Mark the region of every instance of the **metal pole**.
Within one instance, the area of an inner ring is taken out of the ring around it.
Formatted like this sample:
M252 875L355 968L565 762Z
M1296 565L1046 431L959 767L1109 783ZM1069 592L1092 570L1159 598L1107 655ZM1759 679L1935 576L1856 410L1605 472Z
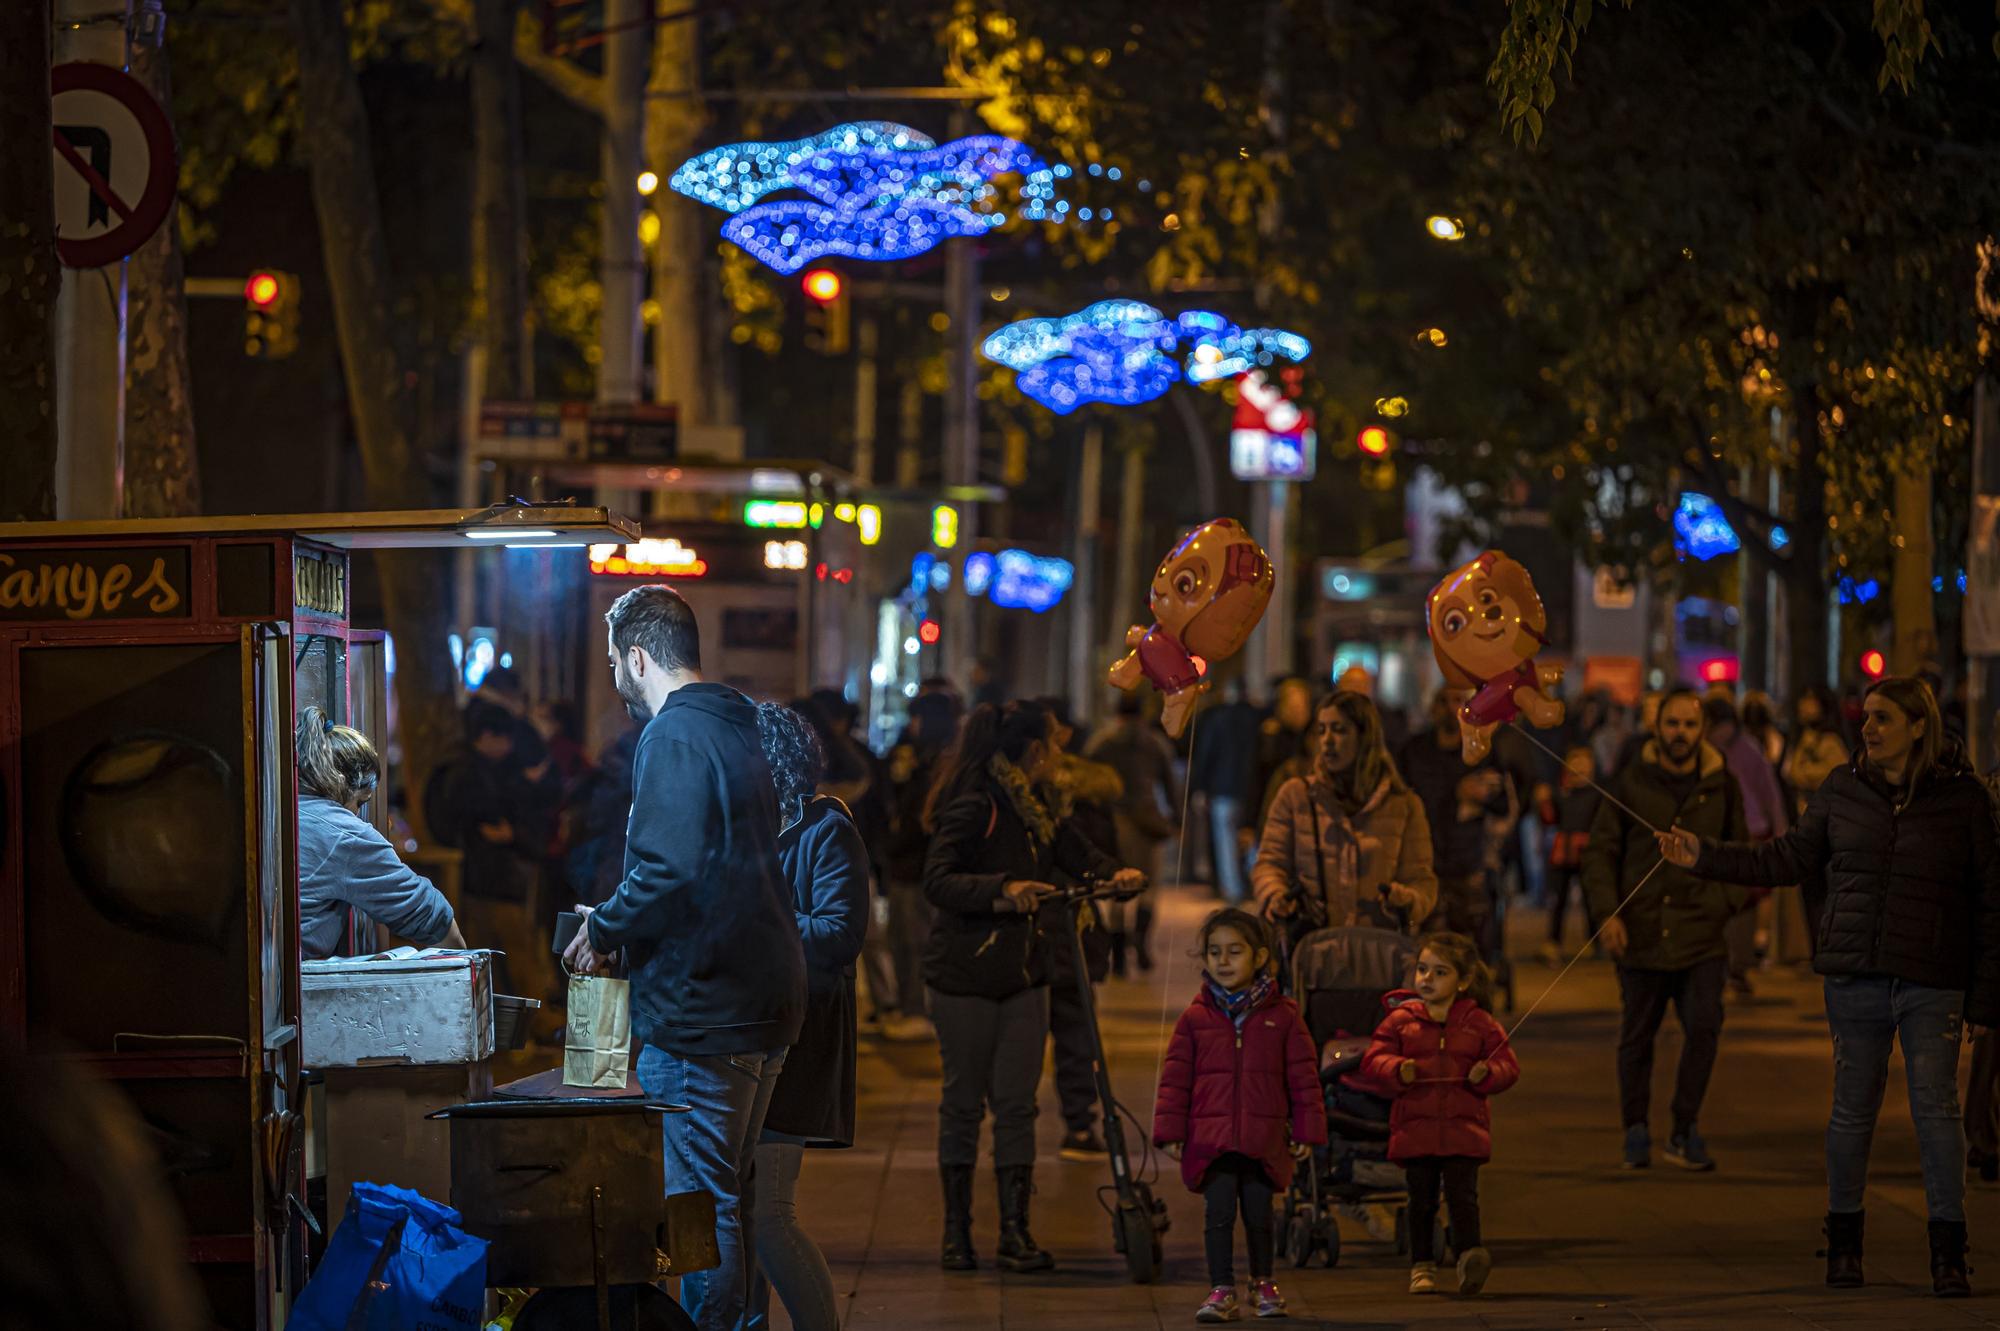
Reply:
M1076 577L1070 599L1069 674L1068 694L1079 729L1086 733L1094 726L1102 682L1095 672L1097 622L1096 595L1103 459L1103 434L1101 425L1094 421L1086 425L1078 472L1078 499L1072 560Z
M2000 490L1995 472L2000 469L2000 449L1995 448L1996 415L2000 415L2000 393L1995 393L1991 376L1983 373L1975 381L1972 478L1974 495L1990 495ZM1996 699L1995 657L1967 654L1968 693L1966 710L1967 746L1976 768L1983 773L1990 766L1984 746L1993 742L1987 733ZM1971 623L1975 601L1983 603L2000 592L1980 576L1984 562L1974 559L1972 546L1977 542L1980 517L1975 508L1972 534L1963 560L1969 576L1961 621Z
M946 487L973 486L979 481L979 428L976 354L979 330L979 256L973 240L963 239L949 243L946 256L946 311L951 335L950 384L946 401L946 434L942 473ZM973 501L957 502L959 514L957 551L961 576L954 577L948 599L949 614L944 642L946 674L956 683L969 686L971 670L978 654L973 599L967 594L962 574L964 557L974 549L978 534L978 513ZM961 110L952 116L953 134L963 134L967 117Z
M1141 592L1140 542L1142 538L1145 503L1146 453L1144 444L1130 442L1124 448L1120 479L1118 544L1114 576L1114 605L1111 612L1109 640L1113 655L1123 655L1126 629L1134 623L1144 627L1149 619Z
M606 100L601 154L604 189L600 236L602 301L598 401L602 403L637 403L643 395L640 379L641 301L644 267L638 231L641 202L636 182L644 164L641 107L645 81L648 33L643 27L629 26L607 38L604 55ZM648 14L647 0L606 0L605 16L608 29L643 22Z
M1271 605L1266 615L1265 630L1268 636L1267 665L1272 675L1291 675L1296 668L1294 645L1293 583L1294 575L1289 549L1290 510L1297 486L1287 482L1271 481L1265 483L1269 508L1269 541L1265 548L1273 563L1275 574Z
M55 481L57 517L64 520L116 518L122 516L124 400L128 263L123 259L100 269L62 269L57 306L55 357L58 460ZM55 63L88 62L124 69L128 62L129 0L107 4L102 0L55 0L53 52Z
M853 473L863 488L874 484L876 446L878 429L877 414L879 327L876 317L871 309L860 314L856 336Z

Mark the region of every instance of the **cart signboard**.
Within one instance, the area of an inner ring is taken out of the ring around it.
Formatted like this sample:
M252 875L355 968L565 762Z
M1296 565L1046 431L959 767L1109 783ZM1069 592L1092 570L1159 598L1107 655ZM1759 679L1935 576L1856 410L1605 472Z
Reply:
M190 551L186 545L150 547L16 547L0 552L0 621L90 621L180 618L190 617Z

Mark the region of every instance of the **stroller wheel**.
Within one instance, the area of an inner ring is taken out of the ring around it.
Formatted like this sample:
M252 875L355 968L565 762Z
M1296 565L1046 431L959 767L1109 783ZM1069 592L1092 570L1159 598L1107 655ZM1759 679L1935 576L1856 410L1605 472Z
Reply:
M1341 1252L1341 1238L1337 1222L1329 1221L1320 1226L1315 1226L1315 1234L1319 1239L1324 1251L1324 1266L1329 1269L1336 1267L1339 1263Z
M1294 1216L1288 1224L1285 1241L1286 1253L1295 1269L1304 1269L1310 1261L1314 1245L1313 1226L1305 1216Z

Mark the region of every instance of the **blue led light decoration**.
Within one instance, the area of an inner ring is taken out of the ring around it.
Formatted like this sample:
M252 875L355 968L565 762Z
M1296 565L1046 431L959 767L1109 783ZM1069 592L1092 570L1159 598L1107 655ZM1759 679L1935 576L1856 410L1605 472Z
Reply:
M1722 555L1734 553L1740 549L1739 538L1713 499L1706 495L1694 492L1683 492L1672 519L1678 553L1704 562Z
M767 177L754 182L756 198L781 188L796 188L812 198L740 205L721 230L724 237L773 269L787 275L826 255L884 262L913 257L950 238L979 236L1006 222L992 181L1007 174L1021 176L1022 217L1047 221L1058 172L1025 144L998 135L976 135L935 146L899 147L887 142L776 153ZM722 193L720 206L745 198L751 190ZM687 169L675 175L676 189Z
M976 552L967 558L965 568L966 589L970 595L988 597L995 606L1026 609L1039 614L1059 604L1073 583L1074 567L1068 561L1053 557L1041 556L1017 549L1006 549L996 553Z
M674 172L668 183L677 192L735 215L754 205L767 194L798 186L792 172L815 153L877 149L898 153L935 148L933 139L907 126L884 121L846 122L813 137L783 142L742 142L723 145L692 157Z
M1032 318L1006 325L987 338L981 349L987 358L1016 371L1019 390L1061 415L1091 401L1133 406L1161 397L1184 372L1170 356L1185 349L1185 376L1197 385L1240 375L1280 359L1298 361L1310 354L1310 343L1300 335L1279 329L1243 329L1226 317L1210 311L1189 311L1172 320L1151 305L1129 300L1105 300L1069 316Z
M1058 414L1067 414L1085 403L1096 401L1132 406L1164 395L1180 375L1169 355L1177 342L1174 326L1157 308L1132 300L1105 300L1060 318L1033 318L1006 325L985 339L981 350L989 359L1016 370L1019 390Z

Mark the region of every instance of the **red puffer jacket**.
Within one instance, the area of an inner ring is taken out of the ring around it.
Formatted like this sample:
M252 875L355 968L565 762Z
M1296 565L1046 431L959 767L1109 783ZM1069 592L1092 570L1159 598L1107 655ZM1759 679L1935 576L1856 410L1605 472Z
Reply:
M1206 1171L1220 1155L1235 1152L1260 1161L1274 1189L1288 1188L1293 1170L1291 1143L1319 1145L1328 1138L1314 1046L1295 1002L1274 993L1248 1013L1241 1033L1205 988L1179 1019L1167 1050L1156 1102L1153 1136L1155 1144L1184 1143L1180 1172L1187 1187L1199 1191Z
M1459 997L1442 1025L1432 1018L1423 1000L1400 990L1384 1000L1395 1005L1378 1028L1363 1063L1363 1075L1384 1094L1393 1097L1389 1159L1398 1162L1427 1157L1466 1157L1485 1161L1491 1157L1489 1098L1513 1086L1520 1075L1519 1065L1499 1023L1470 997ZM1486 1061L1490 1074L1476 1087L1467 1080L1473 1065ZM1404 1062L1416 1063L1416 1081L1405 1086L1399 1074Z

